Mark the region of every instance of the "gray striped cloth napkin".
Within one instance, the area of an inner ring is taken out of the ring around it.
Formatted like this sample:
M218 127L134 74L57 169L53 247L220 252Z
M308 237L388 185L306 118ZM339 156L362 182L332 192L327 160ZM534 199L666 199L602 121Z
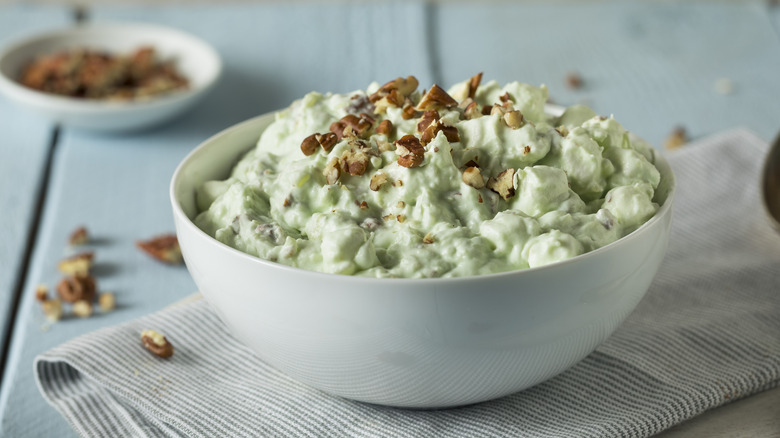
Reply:
M173 307L137 320L82 336L39 356L34 364L41 394L85 437L252 437L256 436L353 437L647 437L714 407L778 385L780 376L780 236L771 229L760 207L758 176L767 144L747 131L737 130L706 139L670 155L679 186L672 237L667 256L649 292L636 310L606 343L569 371L523 392L481 404L439 411L414 411L375 406L334 397L305 386L268 367L231 337L204 301ZM156 327L174 343L177 352L169 360L158 360L139 346L140 330Z

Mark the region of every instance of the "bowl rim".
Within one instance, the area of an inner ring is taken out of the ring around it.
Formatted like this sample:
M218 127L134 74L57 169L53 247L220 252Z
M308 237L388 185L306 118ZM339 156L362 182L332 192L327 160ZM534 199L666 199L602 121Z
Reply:
M247 128L265 119L274 117L281 110L262 114L228 127L206 139L183 158L174 171L169 186L169 195L175 219L201 238L205 238L220 249L262 266L296 275L305 275L325 280L337 278L341 281L364 283L411 284L419 282L427 284L435 283L466 282L475 282L558 269L586 259L596 257L612 248L637 239L651 228L656 227L663 217L670 215L676 192L676 181L673 171L666 158L659 149L653 147L655 162L660 161L667 170L669 189L665 200L653 216L630 234L599 248L571 258L542 266L487 274L455 277L409 278L400 277L388 278L367 277L319 272L273 262L248 254L223 243L201 230L183 210L176 194L176 188L185 168L217 139ZM563 107L555 105L547 105L547 111L559 112ZM249 146L244 153L250 151L257 143ZM258 138L264 131L267 127L258 133ZM179 232L177 225L177 237Z
M150 109L169 105L187 100L212 88L221 76L224 68L222 59L213 46L197 36L173 27L156 24L127 21L99 21L99 22L68 26L31 33L6 42L0 50L0 64L7 57L29 46L46 40L67 37L88 32L115 32L119 31L144 32L158 32L176 35L192 42L199 52L209 58L213 65L213 74L209 76L201 83L183 90L143 99L117 100L95 99L83 99L43 92L24 86L14 78L7 75L0 68L0 90L19 100L38 102L39 106L55 107L83 113L97 113L107 111L133 111Z

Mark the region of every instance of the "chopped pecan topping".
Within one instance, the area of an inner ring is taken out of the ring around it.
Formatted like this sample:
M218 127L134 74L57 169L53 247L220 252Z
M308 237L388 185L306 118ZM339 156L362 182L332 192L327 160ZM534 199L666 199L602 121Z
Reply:
M400 214L396 216L397 221L401 223L405 222L406 218L406 216L402 214Z
M515 170L511 168L509 168L498 174L495 178L491 178L488 180L487 187L496 193L500 195L503 199L507 200L511 198L515 195L515 190L513 182Z
M569 131L567 127L563 125L558 126L560 127L555 128L555 131L563 137L565 137L568 135Z
M483 177L478 167L467 167L463 173L462 178L463 182L472 187L477 189L481 189L485 187L485 182Z
M483 107L481 109L481 114L484 115L490 115L492 110L492 106L490 105L483 105Z
M401 200L397 202L396 207L399 208L404 208L405 206L405 202L402 200Z
M182 254L176 236L172 234L168 234L159 236L147 241L138 241L137 246L149 255L159 261L169 264L179 264L183 262Z
M326 165L323 171L323 175L325 176L326 182L329 186L337 183L341 175L341 166L340 159L334 158Z
M376 138L375 140L378 148L379 153L390 151L394 149L394 147L392 143L385 139L380 138Z
M145 348L152 353L161 358L167 358L173 355L174 350L173 345L169 342L165 336L153 330L145 330L141 332L141 339Z
M393 143L396 145L396 152L399 156L397 161L399 165L409 168L418 167L423 161L425 151L419 139L412 135L406 135Z
M84 245L88 242L89 238L87 229L82 226L74 230L71 234L69 238L69 245L74 246L79 246Z
M438 111L434 110L427 110L420 119L417 125L417 130L422 133L427 128L434 122L439 122L440 118Z
M506 93L500 96L499 97L500 101L504 103L509 102L513 102L512 98L507 91Z
M337 143L339 139L337 135L331 132L323 134L315 134L315 138L322 148L328 153Z
M372 113L375 111L375 107L370 100L369 97L364 94L356 94L351 96L349 105L346 109L347 112L353 114L368 113Z
M387 174L383 173L384 172L380 172L375 174L371 177L370 182L369 188L373 191L377 191L381 189L381 188L388 180Z
M406 78L399 77L385 84L369 97L369 100L375 104L376 112L380 113L384 113L389 106L401 107L405 99L415 91L419 83L413 75Z
M423 243L426 244L430 244L434 243L434 239L430 233L428 233L424 236L423 241Z
M384 121L380 122L375 131L376 131L377 134L381 134L385 135L389 137L391 135L393 128L392 122L389 120L382 120Z
M469 160L469 161L465 163L465 167L474 167L478 168L480 167L478 163L474 160L477 158L475 156L475 159Z
M282 207L288 207L292 205L292 197L291 195L287 195L289 196L285 198L282 205L284 206Z
M478 203L483 203L483 199L480 193L478 196Z
M530 145L526 145L523 150L523 154L526 155L530 153L531 152L531 148Z
M473 99L482 79L483 73L481 72L471 78L470 78L468 86L468 98Z
M369 208L369 207L366 201L362 201L359 205L359 208L363 210L365 210Z
M306 137L302 142L300 148L304 155L309 156L315 153L317 149L320 145L316 138L317 134L313 134Z
M338 140L340 140L344 137L365 137L370 133L374 120L372 117L365 113L361 113L359 117L353 114L348 114L338 121L331 124L329 130L336 135Z
M64 301L73 303L79 300L86 300L91 301L95 298L96 288L94 279L90 276L79 276L75 277L66 277L59 282L56 289L58 294Z
M364 175L370 164L370 158L365 143L361 140L354 142L354 146L349 151L345 151L341 158L342 171L344 171L352 175Z
M481 117L483 114L476 102L472 101L465 107L464 114L465 118L469 120Z
M525 124L523 116L521 112L516 110L506 112L503 116L503 120L510 128L514 129L518 129Z
M413 118L417 117L417 111L413 105L409 103L408 103L403 107L402 112L402 118L405 120L409 120Z
M58 263L58 268L64 275L81 276L87 275L92 265L93 256L93 252L84 252L67 258L62 260Z
M450 96L447 92L437 85L435 83L430 90L423 96L420 102L417 106L417 110L424 111L435 109L456 107L459 103Z

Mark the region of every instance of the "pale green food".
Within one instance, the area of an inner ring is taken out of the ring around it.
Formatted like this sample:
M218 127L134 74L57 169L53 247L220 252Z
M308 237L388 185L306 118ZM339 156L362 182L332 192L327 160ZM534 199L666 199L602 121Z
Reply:
M329 153L320 148L309 157L301 153L301 142L312 133L327 133L331 124L345 116L360 101L379 87L373 83L368 90L341 95L310 93L278 114L253 149L237 164L228 180L206 182L197 193L200 213L194 222L205 232L231 247L267 260L314 271L374 277L446 277L480 275L547 265L602 247L630 233L653 216L659 207L653 198L660 180L652 148L628 133L615 119L599 117L583 106L569 107L560 118L550 117L543 112L548 89L515 82L501 87L495 81L479 86L474 99L481 106L499 103L506 92L526 121L517 129L510 128L500 115L488 115L466 120L458 107L439 111L443 123L457 128L460 140L450 144L442 131L425 148L424 159L418 168L400 167L393 142L405 134L417 135L417 118L404 120L399 107L391 107L378 116L365 145L371 160L363 176L343 173L337 182L329 185L323 172L329 162L355 148L355 143L344 137ZM507 199L486 187L478 189L465 183L462 176L468 161L475 160L485 181L507 169L516 170L511 180L516 193ZM392 121L395 130L389 137L372 131L384 119ZM371 177L378 173L387 175L387 182L376 191L369 189ZM450 89L450 95L465 98L465 82ZM410 96L415 103L420 99L419 91Z

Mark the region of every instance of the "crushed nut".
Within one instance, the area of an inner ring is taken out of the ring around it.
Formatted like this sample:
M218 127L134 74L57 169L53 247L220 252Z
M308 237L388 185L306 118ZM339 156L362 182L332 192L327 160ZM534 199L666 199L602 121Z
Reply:
M389 137L391 135L393 128L392 122L389 120L382 120L384 121L380 122L375 131L376 131L377 134L381 134L385 135Z
M71 234L69 238L69 245L74 246L79 246L84 245L88 242L89 238L87 229L82 226L75 229Z
M93 306L89 301L85 300L77 300L73 305L72 310L75 315L81 318L87 318L91 316L93 312Z
M56 289L58 294L64 301L72 303L81 300L86 300L90 301L94 300L96 292L96 287L94 279L90 276L86 276L64 277L58 284Z
M402 112L402 118L405 120L409 120L413 118L417 117L417 111L413 105L411 104L407 104L403 107Z
M404 208L405 206L405 202L401 200L402 201L398 201L396 205L397 208Z
M162 262L173 265L182 263L183 259L180 247L176 236L172 234L167 234L158 236L147 241L140 241L136 242L137 247L142 250L155 259Z
M488 180L487 187L496 193L500 195L503 199L507 200L511 198L515 195L515 190L513 182L515 170L511 168L509 168L497 175L496 178L491 178Z
M402 214L400 214L396 216L397 221L401 223L405 222L406 218L406 216Z
M359 208L363 210L365 210L369 208L369 207L366 201L362 201L359 205Z
M523 150L523 154L526 155L527 155L531 152L531 148L530 145L526 145Z
M348 114L338 121L331 124L329 130L340 140L345 137L359 137L364 138L369 134L374 122L373 118L367 114L361 113L359 117L353 114Z
M484 115L490 115L492 111L492 105L483 105L481 109L481 114Z
M524 125L524 120L523 116L521 112L516 110L511 110L513 111L506 112L503 117L504 122L512 129L518 129Z
M44 285L45 284L41 284L36 287L35 292L35 297L37 301L42 302L48 300L49 289L48 286Z
M401 107L405 99L415 91L419 83L414 76L408 76L406 79L399 77L385 84L369 97L369 100L374 103L376 112L380 114L384 113L389 106Z
M337 135L331 132L323 134L315 134L315 138L320 145L326 152L330 152L330 151L337 143L339 139Z
M165 336L153 330L143 330L141 333L141 339L145 348L152 353L161 358L167 358L173 355L174 351L173 345L169 342Z
M67 258L62 260L58 263L58 268L64 275L80 276L84 276L88 274L91 267L94 254L91 252L84 252Z
M434 243L434 239L430 233L428 233L424 236L423 241L423 243L426 244L430 244Z
M100 308L103 312L108 312L114 310L116 306L115 295L111 292L104 292L99 295L98 300L98 304Z
M362 145L355 145L357 146L352 148L348 151L345 151L341 158L342 171L344 171L354 176L364 175L370 163L370 158L365 149Z
M463 173L462 178L463 182L472 187L476 189L481 189L485 187L485 182L483 177L478 167L467 167Z
M500 101L504 103L509 102L513 102L513 100L509 93L507 92L504 93L506 94L499 96Z
M436 84L434 84L429 91L425 94L416 108L417 110L424 111L435 109L456 107L459 103L454 99L444 90Z
M292 205L292 201L291 196L290 194L289 196L285 198L282 205L284 206L282 207L288 207Z
M563 125L559 126L560 127L555 128L555 131L559 133L562 137L566 137L568 135L569 131L567 127Z
M481 117L483 114L479 107L479 106L476 102L472 101L465 107L464 114L465 118L469 120Z
M417 131L421 133L425 131L425 129L429 127L433 122L438 122L440 119L440 114L435 110L429 110L424 112L423 116L420 119L417 125Z
M400 139L395 141L396 148L396 152L399 156L397 161L399 165L409 168L417 167L423 162L425 151L419 139L412 135L405 135Z
M388 175L382 172L374 174L371 178L369 187L371 191L376 191L380 190L383 185L388 181Z
M579 89L583 86L583 81L580 75L576 72L571 72L566 75L566 84L568 88L575 89Z
M62 317L63 313L62 300L54 298L46 300L41 303L42 310L48 321L53 322L59 321Z
M481 72L471 78L470 78L468 86L468 98L473 99L482 79L483 73Z
M323 175L325 176L326 182L329 186L337 183L341 175L341 166L340 159L334 158L326 165L323 171Z
M688 142L687 132L684 127L678 126L673 130L665 140L664 145L667 150L673 150L678 148L682 146Z

